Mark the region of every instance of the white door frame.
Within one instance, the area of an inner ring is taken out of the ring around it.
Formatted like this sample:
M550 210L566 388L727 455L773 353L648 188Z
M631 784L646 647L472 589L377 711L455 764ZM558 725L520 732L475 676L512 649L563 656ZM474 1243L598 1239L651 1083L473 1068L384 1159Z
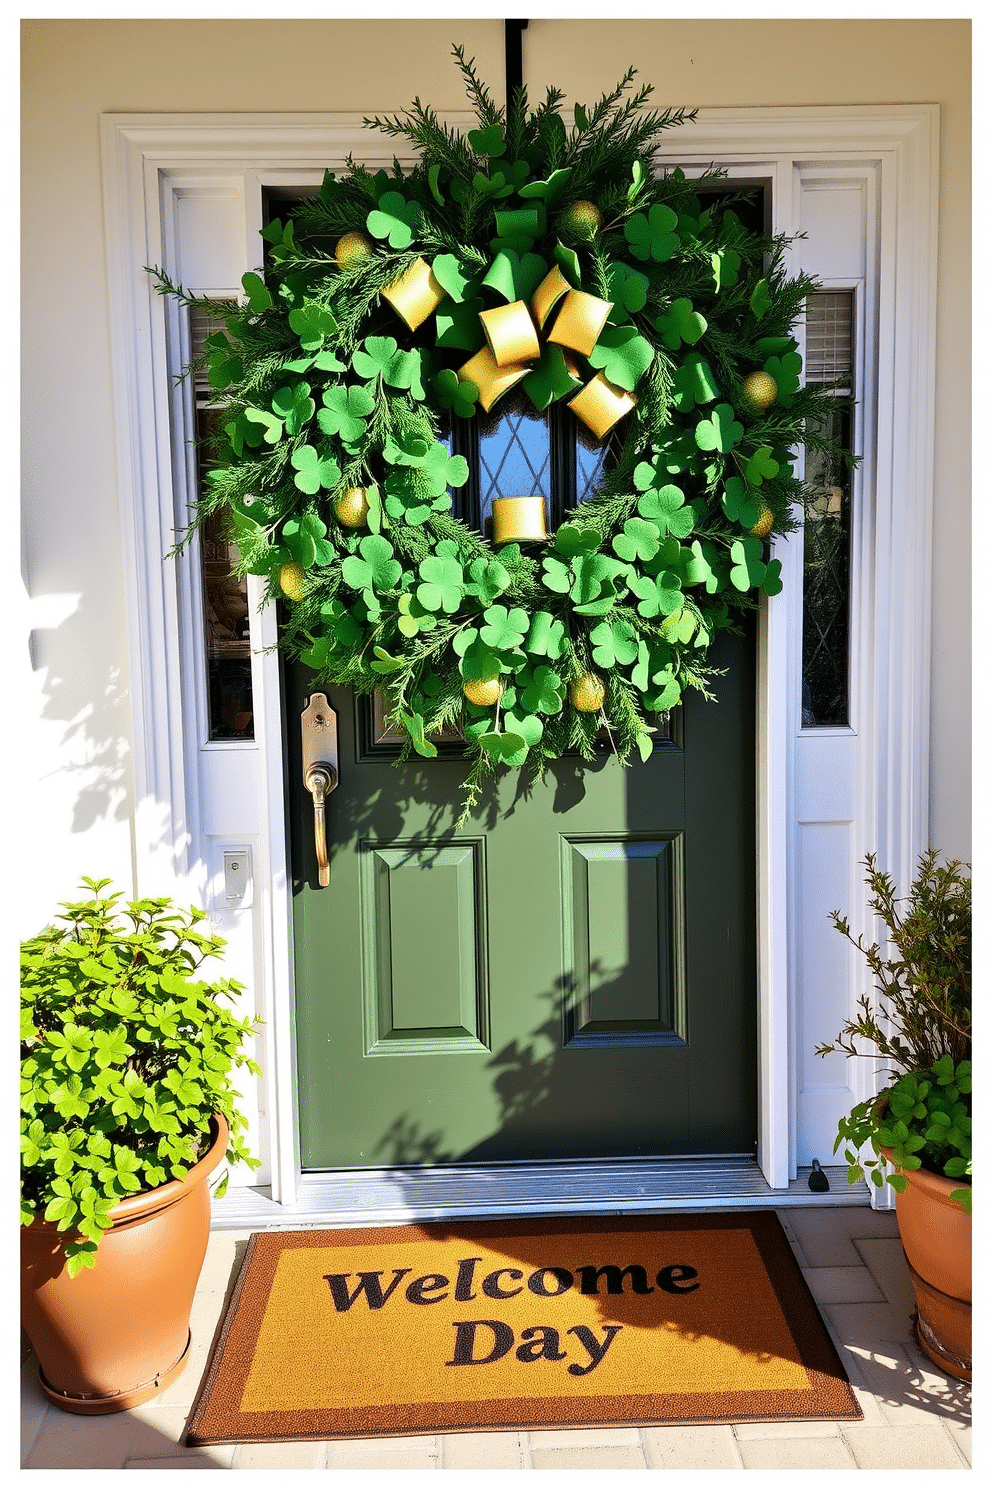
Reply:
M796 230L806 189L842 189L864 204L866 242L878 248L864 339L873 355L862 401L865 458L855 510L856 565L852 601L852 727L840 731L803 731L799 711L801 543L779 544L788 588L760 614L758 680L759 1164L770 1187L781 1190L809 1158L802 1138L803 1102L834 1113L867 1094L869 1075L841 1063L816 1091L802 1084L808 1007L819 994L803 959L804 919L838 907L860 922L858 859L871 848L899 882L907 882L927 841L937 202L939 110L924 105L710 110L664 139L664 160L692 171L716 161L736 174L772 177L776 232ZM272 609L253 618L256 742L250 746L205 744L201 606L193 554L164 563L193 491L188 390L174 383L187 335L177 308L154 293L145 265L160 265L200 294L237 292L242 271L259 266L260 183L302 184L351 153L373 167L390 164L395 149L350 115L124 115L101 118L119 488L132 687L136 889L167 876L218 918L244 961L237 970L267 1023L259 1056L266 1075L251 1107L254 1142L274 1201L293 1203L299 1179L289 893L285 843L280 695ZM253 846L255 896L238 917L221 913L217 882L221 847L246 842ZM830 994L838 1025L860 989L846 968ZM843 867L822 871L820 842L843 846ZM837 799L825 799L821 781L840 770L845 785ZM451 116L463 128L475 118Z

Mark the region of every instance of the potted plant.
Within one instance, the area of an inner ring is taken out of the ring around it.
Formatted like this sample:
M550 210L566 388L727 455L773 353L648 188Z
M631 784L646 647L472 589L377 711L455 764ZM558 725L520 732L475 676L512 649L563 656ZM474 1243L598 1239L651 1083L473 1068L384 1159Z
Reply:
M835 1151L844 1143L850 1183L867 1176L877 1187L887 1181L896 1192L897 1220L917 1299L916 1339L926 1354L945 1371L961 1379L971 1379L971 882L967 866L956 860L940 865L937 852L927 851L919 859L917 875L905 900L898 899L892 879L878 869L873 854L864 859L870 907L888 931L887 949L853 936L846 918L834 911L834 925L865 957L879 996L875 1007L867 994L858 999L858 1015L846 1023L836 1041L817 1047L819 1056L835 1051L884 1059L893 1077L888 1085L840 1120Z
M121 904L121 893L103 894L110 880L82 880L92 897L64 905L54 924L21 944L21 1071L22 1317L48 1398L73 1414L100 1414L129 1408L149 1398L181 1373L188 1358L190 1310L209 1235L210 1177L224 1160L259 1165L242 1143L247 1120L237 1110L230 1076L237 1066L260 1072L240 1048L258 1021L242 1021L219 1002L245 990L234 980L196 981L197 970L225 944L199 928L203 911L175 909L169 899L153 898Z

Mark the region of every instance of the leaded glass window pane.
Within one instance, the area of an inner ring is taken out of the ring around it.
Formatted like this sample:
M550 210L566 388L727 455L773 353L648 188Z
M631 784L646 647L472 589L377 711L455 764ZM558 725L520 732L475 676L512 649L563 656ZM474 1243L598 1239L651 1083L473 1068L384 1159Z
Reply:
M609 468L613 439L609 435L602 441L597 441L578 427L575 437L576 467L576 481L575 502L576 506L591 499L597 492L604 475Z
M479 437L479 526L484 533L490 528L493 499L499 497L541 496L545 499L546 519L550 527L551 467L551 442L548 415L536 413L526 398L510 396L499 403L489 416L480 416Z
M208 732L209 740L254 739L247 580L233 576L232 569L241 558L237 546L227 538L222 515L215 515L205 522L200 533L201 576L204 615ZM197 445L218 434L219 410L211 405L211 390L202 370L194 378ZM191 351L194 359L202 353L204 342L215 326L205 312L193 309L190 317ZM203 471L198 469L198 481L202 487Z
M803 655L802 724L804 728L845 725L849 722L849 658L851 482L845 462L810 448L806 458L806 481L813 494L804 529ZM853 391L853 292L821 292L808 297L806 327L806 381L837 383L838 405L821 422L810 427L844 450L851 447L850 412L844 395Z

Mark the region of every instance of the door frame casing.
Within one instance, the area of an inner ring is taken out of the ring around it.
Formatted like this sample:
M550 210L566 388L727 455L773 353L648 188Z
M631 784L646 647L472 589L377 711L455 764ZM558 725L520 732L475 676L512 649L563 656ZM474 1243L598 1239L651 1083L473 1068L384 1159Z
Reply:
M240 241L228 247L245 269L257 267L260 184L300 184L351 152L371 166L390 165L395 150L352 115L107 115L101 117L117 460L132 692L135 890L168 879L212 908L212 802L232 772L252 777L264 807L239 833L256 841L255 893L249 928L255 1005L266 1021L260 1060L267 1075L254 1138L274 1200L291 1204L299 1181L291 942L291 898L283 816L283 742L273 606L253 617L253 673L257 735L254 749L226 750L205 743L196 544L174 563L163 562L196 485L188 443L189 391L171 380L185 334L176 306L156 295L143 266L157 263L182 277L185 223L224 199L240 224ZM860 591L854 598L852 700L857 777L850 822L852 841L873 846L895 880L907 883L927 839L939 107L935 104L852 107L708 109L665 140L664 161L693 169L711 162L772 177L777 231L793 220L802 169L871 169L878 180L877 442L872 449L874 498L862 504ZM794 890L798 821L796 603L801 601L801 544L781 544L791 600L763 606L759 621L757 774L759 1053L759 1164L771 1188L783 1189L796 1171L796 1043ZM233 282L214 283L186 281L199 292L231 293ZM856 1095L868 1094L869 1074L856 1070ZM452 115L452 125L471 126L475 116Z

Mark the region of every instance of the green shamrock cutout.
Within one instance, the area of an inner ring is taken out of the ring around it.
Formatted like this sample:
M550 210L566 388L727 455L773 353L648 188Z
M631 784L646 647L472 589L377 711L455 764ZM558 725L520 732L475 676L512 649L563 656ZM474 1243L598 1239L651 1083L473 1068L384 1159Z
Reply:
M345 445L355 445L361 441L366 431L365 419L371 414L375 406L375 399L367 388L337 385L326 389L323 395L324 408L317 414L317 421L322 431L329 436L337 435Z
M273 297L260 276L252 271L243 275L241 281L248 300L249 307L253 313L261 313L273 307L274 303Z
M582 613L603 613L612 606L616 596L616 588L613 580L623 571L623 564L598 552L579 554L571 560L571 567L573 575L570 591L575 608Z
M654 681L654 691L644 693L644 706L649 711L664 712L677 705L681 697L681 688L671 670L660 672Z
M402 710L397 713L397 719L407 733L413 747L417 754L425 758L435 758L438 752L436 747L426 736L424 720L420 714L413 711Z
M627 391L632 391L654 360L654 352L649 342L632 326L606 326L588 358L591 366L604 372L610 382Z
M574 288L579 288L582 282L581 267L580 261L575 250L559 242L554 249L554 257L566 278Z
M642 311L647 303L649 284L648 276L622 262L611 266L607 276L608 294L614 305L608 319L615 324L627 321L630 315Z
M320 610L320 616L326 630L330 632L333 643L338 648L349 649L362 640L362 629L351 613L337 598L324 603Z
M424 398L424 390L421 382L422 354L419 350L402 351L393 337L366 337L363 348L356 349L352 356L352 367L365 382L380 379L389 386L400 389L410 389L418 399Z
M484 342L484 334L478 318L479 313L485 306L481 299L475 298L462 304L444 302L439 308L435 317L435 339L437 347L458 349L473 352L479 349Z
M690 300L684 297L675 300L666 314L655 319L655 327L659 331L663 344L670 350L677 351L682 343L693 345L699 341L707 329L707 323L702 314L694 310Z
M673 230L677 224L677 214L665 205L656 202L647 214L637 213L627 220L624 228L625 236L634 257L642 261L665 262L673 257L679 245L678 235Z
M309 512L298 518L290 518L283 524L282 539L293 558L306 569L316 564L326 565L334 561L336 550L326 538L326 526L315 513Z
M502 669L501 657L483 642L476 627L471 627L457 635L453 643L454 649L460 655L459 671L464 680L492 680L500 676Z
M802 359L798 351L789 351L780 356L772 356L767 359L763 369L774 378L778 388L778 401L784 406L791 404L792 396L799 390L802 367Z
M505 693L503 700L504 707L503 718L506 734L515 734L523 738L529 747L536 745L544 735L544 724L542 719L532 713L527 713L521 703L506 707Z
M277 389L272 398L272 406L274 411L284 422L286 433L294 438L313 417L315 410L315 403L310 395L311 391L310 386L305 382L300 382L290 386L284 386Z
M433 441L433 435L414 428L406 428L388 433L383 446L383 457L389 464L416 466L422 465Z
M697 619L695 614L687 608L665 617L660 626L661 632L665 639L674 644L689 644L697 630Z
M546 656L551 660L560 659L566 647L565 628L563 621L554 619L550 612L539 610L532 615L530 625L524 645L525 650L531 655Z
M449 487L462 487L469 479L469 469L466 459L460 455L451 455L446 445L436 440L428 451L423 468L432 485L433 493L440 496Z
M625 521L623 533L615 535L612 545L619 558L630 563L649 560L657 554L660 544L659 528L652 522L637 518L630 518Z
M263 433L264 442L275 445L282 438L284 426L281 418L275 417L267 411L248 406L244 411L244 418L249 422L261 425ZM251 444L255 441L247 441Z
M546 665L540 665L535 668L520 695L521 704L530 713L543 713L549 715L560 713L564 704L565 684L560 674Z
M420 563L419 570L422 581L418 586L416 596L420 604L427 610L434 612L440 610L452 615L459 607L464 592L463 571L461 564L451 551L453 544L440 543L436 553L427 557Z
M317 350L322 346L324 339L337 329L337 323L332 313L324 307L314 303L308 303L301 307L290 311L289 318L290 327L299 337L303 350Z
M718 293L723 289L732 287L737 281L741 264L740 256L731 248L723 248L711 254L711 261L716 289Z
M780 560L772 559L766 566L766 570L761 586L764 593L771 598L782 592L784 586L781 577L782 565Z
M760 320L771 307L773 302L766 278L762 278L755 285L751 295L749 303L751 311L755 318Z
M417 597L408 593L400 595L397 604L398 615L397 626L401 634L409 638L436 629L437 623L436 615L425 609Z
M542 346L540 358L530 373L523 380L522 386L536 409L542 411L555 401L580 387L582 381L569 372L562 349L555 344L547 343Z
M505 147L505 139L502 126L497 123L486 128L467 131L467 138L470 148L478 155L483 155L487 157L497 157L501 155Z
M465 592L485 606L491 605L510 585L511 577L508 571L498 559L481 557L474 560L469 566L469 578L465 585Z
M668 646L651 644L640 638L638 644L637 661L631 673L632 683L642 692L647 691L656 683L662 673L667 673L672 663L672 653Z
M223 332L218 332L205 339L205 353L207 358L208 378L209 385L216 390L222 390L234 382L240 381L244 372L243 362Z
M548 272L547 262L539 255L525 252L522 257L512 250L508 249L498 252L482 283L499 294L509 303L519 300L529 301L538 285Z
M562 524L558 529L553 550L568 559L578 555L597 551L601 543L601 536L595 528L584 526L574 522Z
M726 481L721 501L721 505L725 515L731 520L739 522L744 528L749 529L757 524L761 515L762 505L760 500L739 476L733 476Z
M270 256L274 262L280 262L295 255L298 251L295 241L295 225L291 219L284 226L280 220L275 219L262 229L260 235L270 246Z
M260 423L248 418L246 413L242 413L233 421L224 425L224 430L236 455L240 458L246 446L250 448L257 448L264 442L265 432ZM274 420L279 429L276 439L281 435L281 424ZM216 472L209 472L210 476Z
M497 652L513 651L520 647L529 628L529 619L526 611L522 607L509 610L503 605L495 604L485 610L483 618L485 623L480 630L480 638L485 645Z
M384 382L398 350L398 345L393 337L385 337L369 337L365 339L363 348L356 349L352 356L352 366L359 377L366 381L382 378Z
M595 663L605 670L617 665L628 666L636 660L638 653L638 634L629 623L621 619L603 621L590 632L590 640L593 646L592 656Z
M699 352L690 352L675 373L673 403L680 412L692 412L695 406L712 402L720 393L710 366Z
M438 254L432 262L431 267L437 281L453 301L460 304L473 297L478 291L478 278L470 272L466 272L461 260L453 253Z
M451 410L456 417L467 418L473 416L479 397L479 388L468 379L460 379L457 373L450 369L443 369L432 379L441 407Z
M359 543L360 557L354 554L344 559L341 570L343 579L351 588L386 593L398 584L403 572L402 565L394 558L394 549L387 539L378 534L371 534L362 538Z
M730 576L731 581L735 588L741 592L760 587L766 576L766 565L762 559L763 545L759 539L747 537L735 542L731 548L731 560L733 565Z
M329 456L321 457L313 446L305 445L291 452L291 462L297 473L293 481L298 489L307 494L314 495L321 489L332 490L340 482L341 472L335 460Z
M667 484L659 489L650 489L639 499L638 508L641 517L654 526L661 536L670 535L676 538L686 537L693 529L695 522L695 513L692 505L686 505L683 492L675 485Z
M375 238L387 240L391 247L398 250L409 247L421 225L422 215L419 205L407 202L401 193L389 190L379 199L378 207L369 213L366 220L367 229Z
M698 539L692 542L691 549L681 549L681 574L684 587L704 586L707 593L716 593L721 586L719 574L711 564L716 555L710 543L704 544Z
M628 581L628 586L639 602L637 606L638 613L648 619L678 611L684 602L679 576L670 569L663 569L656 575L640 574L632 582Z
M695 440L700 449L706 451L718 451L723 454L728 454L744 435L743 426L734 419L734 410L730 404L720 403L709 416L698 423L695 430Z
M397 467L386 477L385 484L386 495L385 508L389 517L402 520L409 526L421 526L426 522L432 511L445 511L450 509L451 502L446 490L437 491L435 482L423 468Z
M509 767L517 768L525 762L528 750L527 740L521 735L511 731L501 732L494 731L485 733L478 737L477 742L491 758Z
M539 199L548 207L559 197L571 173L571 169L567 167L553 170L546 179L530 181L519 188L518 195L525 200Z
M759 487L764 481L773 479L779 472L778 462L774 459L772 449L767 446L762 446L754 452L748 460L745 473L746 481L753 487Z

